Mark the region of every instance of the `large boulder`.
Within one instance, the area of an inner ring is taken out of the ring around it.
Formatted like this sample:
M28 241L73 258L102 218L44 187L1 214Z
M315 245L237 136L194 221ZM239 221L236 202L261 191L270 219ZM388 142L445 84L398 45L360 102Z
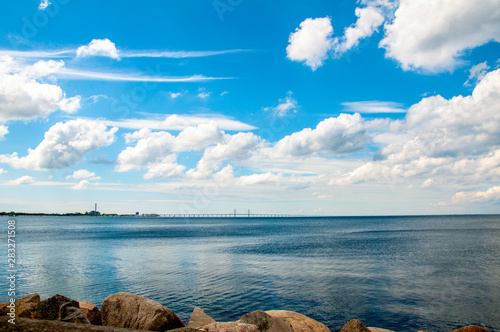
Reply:
M347 324L346 323L340 332L370 332L370 330L363 325L359 320L355 319L352 320L350 320Z
M16 307L16 315L17 317L28 318L33 318L34 316L35 311L36 307L41 301L39 294L35 293L34 294L30 294L23 297L15 301Z
M1 302L0 305L0 316L5 316L10 312L10 308L7 307L12 303L10 302Z
M33 319L34 318L45 320L58 320L61 307L67 303L70 303L65 307L72 307L79 308L79 305L77 301L71 299L58 294L51 297L40 302L36 305Z
M19 299L15 300L15 313L16 317L33 318L34 311L36 306L40 301L40 296L36 293L27 295ZM11 302L4 302L0 304L0 316L6 316L10 311Z
M89 320L87 318L83 312L82 312L78 306L76 306L71 302L67 302L60 307L58 319L60 321L81 324L90 324Z
M217 322L215 320L204 312L204 310L198 307L195 307L191 315L191 317L186 327L191 328L197 328Z
M345 325L344 326L340 332L370 332L359 320L355 319L351 320Z
M261 332L293 332L291 324L286 319L282 318L273 317L263 311L259 310L248 314L243 315L240 319L240 322L250 324L256 325Z
M256 325L234 322L227 322L225 323L213 323L205 326L200 329L207 332L260 332Z
M83 301L81 300L79 301L78 301L80 309L85 315L91 324L96 325L102 325L101 314L101 313L97 307L97 306L87 301Z
M0 316L6 316L12 313L16 314L15 313L15 302L14 305L10 302L3 302L1 303L0 304Z
M473 325L469 325L461 328L454 331L452 332L490 332L490 331L480 326Z
M283 318L291 324L292 330L294 332L331 332L331 330L325 325L313 319L301 314L292 311L280 310L273 310L269 311L266 311L266 313L273 317L278 318Z
M144 297L124 292L120 292L106 297L101 306L102 325L109 326L157 331L164 331L181 327L184 327L184 323L180 319L174 312L155 301Z
M367 329L371 332L394 332L394 331L386 329L373 327L367 327Z

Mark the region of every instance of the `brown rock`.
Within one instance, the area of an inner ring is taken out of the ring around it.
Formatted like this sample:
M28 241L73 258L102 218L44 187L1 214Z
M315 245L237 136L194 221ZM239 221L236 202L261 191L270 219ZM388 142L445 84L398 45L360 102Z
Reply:
M101 313L97 307L93 304L87 301L83 301L81 300L79 301L78 301L80 309L85 315L91 324L96 325L102 325L101 314Z
M78 302L64 296L58 294L49 298L38 303L35 308L35 312L33 314L33 318L48 320L57 320L59 317L59 313L61 306L67 303L74 307L79 308Z
M283 318L279 318L273 317L263 311L258 310L248 314L243 315L240 319L240 322L250 324L256 325L261 332L293 332L292 328L290 323Z
M351 320L345 325L344 326L340 332L370 332L359 320L355 319Z
M207 325L202 328L203 331L210 332L260 332L256 325L234 322L228 322L226 323L214 323Z
M181 327L184 327L184 323L180 319L174 312L155 301L140 296L124 292L120 292L106 297L101 306L102 324L106 326L122 327L127 328L141 329L155 331L163 331Z
M273 310L269 311L266 311L266 313L273 317L278 318L283 318L291 324L292 330L294 332L331 332L331 330L325 325L313 319L301 314L292 311L278 310Z
M11 302L4 302L0 303L0 316L4 316L8 315L9 312L10 314L10 309L12 309L8 307L11 305Z
M121 328L98 326L87 324L75 324L66 322L34 319L18 318L15 319L15 325L8 322L9 317L0 317L0 332L8 331L25 332L66 332L70 331L79 332L148 332L141 330L133 330Z
M371 332L394 332L394 331L381 328L371 327L367 327L367 329Z
M469 325L461 328L454 331L452 332L490 332L490 331L480 326L473 325Z
M205 314L204 310L198 307L195 307L191 315L191 317L186 327L193 328L203 327L203 326L211 324L216 322L213 318Z
M178 328L167 331L169 332L205 332L205 330L196 328L184 327L180 327L182 328Z
M16 315L17 317L28 318L33 318L36 306L41 302L39 294L35 293L33 294L27 295L15 301L16 307Z

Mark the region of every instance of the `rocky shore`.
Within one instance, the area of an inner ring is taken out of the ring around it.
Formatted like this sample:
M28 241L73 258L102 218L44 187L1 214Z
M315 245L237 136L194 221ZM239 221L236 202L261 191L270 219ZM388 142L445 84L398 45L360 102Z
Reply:
M232 322L218 322L206 314L203 309L195 307L188 323L184 323L173 311L150 299L129 293L119 292L104 299L100 310L92 303L85 301L77 301L58 294L42 301L37 293L31 294L15 301L15 306L10 302L0 303L0 322L0 331L39 331L43 332L82 331L96 331L111 332L144 331L201 332L332 332L327 326L315 320L301 314L291 311L278 310L266 311L256 311L242 315L238 321ZM354 319L346 323L339 332L395 332L386 329L371 327L366 327L358 320ZM471 325L459 329L452 332L490 332L483 327Z

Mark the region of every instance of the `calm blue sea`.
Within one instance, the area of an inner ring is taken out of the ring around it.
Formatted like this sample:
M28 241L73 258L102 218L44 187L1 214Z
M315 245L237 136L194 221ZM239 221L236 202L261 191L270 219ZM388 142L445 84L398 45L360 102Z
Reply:
M22 296L35 292L46 298L58 293L74 299L85 299L99 306L106 296L122 290L153 299L173 310L186 322L195 306L201 307L218 321L238 320L241 315L256 310L286 309L299 312L318 320L337 332L349 319L358 318L366 325L402 331L449 331L468 324L480 324L493 331L500 330L500 216L488 216L357 217L313 218L232 218L183 219L104 217L0 217L1 243L5 257L1 270L0 301L7 301L7 220L16 219L17 243L18 294Z

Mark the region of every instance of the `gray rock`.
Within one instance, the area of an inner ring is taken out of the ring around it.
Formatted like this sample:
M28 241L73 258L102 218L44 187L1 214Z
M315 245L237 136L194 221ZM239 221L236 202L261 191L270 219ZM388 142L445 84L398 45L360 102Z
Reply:
M340 332L370 332L359 320L355 319L351 320L345 325L344 326Z
M203 331L210 332L260 332L256 325L234 322L227 322L225 323L214 323L207 325L202 328Z
M58 319L59 321L75 323L80 324L90 324L89 320L87 318L83 312L82 312L78 306L74 306L72 302L68 302L64 304L60 307L60 309Z
M191 315L191 317L186 327L193 328L197 328L205 326L216 322L213 318L205 314L204 310L198 307L195 307Z
M61 306L67 303L71 303L71 306L78 308L80 307L77 301L71 299L58 294L40 302L36 306L35 310L33 319L34 318L46 320L56 320L59 318L59 314Z
M109 326L157 331L164 331L184 327L184 323L180 319L174 312L155 301L141 296L123 292L120 292L106 297L101 305L102 325Z
M248 314L243 315L240 319L240 322L250 324L256 325L261 332L293 332L291 324L283 318L279 318L273 317L263 311L259 310Z
M101 314L101 313L97 307L97 306L87 301L80 301L82 300L78 301L80 309L85 315L92 325L102 325Z
M266 313L273 317L278 318L283 318L291 324L292 330L294 332L331 332L331 330L325 325L313 319L301 314L292 311L280 310L273 310L269 311L266 311Z

